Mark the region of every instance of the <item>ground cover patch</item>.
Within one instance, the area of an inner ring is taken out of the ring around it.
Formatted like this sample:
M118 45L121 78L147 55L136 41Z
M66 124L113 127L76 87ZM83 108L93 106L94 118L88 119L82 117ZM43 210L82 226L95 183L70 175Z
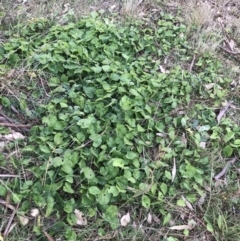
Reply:
M139 209L145 208L146 216L148 212L157 215L163 227L171 225L175 210L169 204L169 200L180 208L196 204L206 191L206 184L210 181L212 172L211 161L206 154L210 147L223 148L223 155L231 157L238 152L239 138L239 128L228 119L218 123L217 114L214 107L218 109L228 91L228 80L220 76L220 63L209 54L198 56L193 70L189 70L193 56L185 36L186 26L180 21L167 14L162 14L154 25L150 26L141 21L121 23L93 12L90 17L64 25L48 26L47 21L37 21L21 28L17 35L1 46L2 59L9 68L19 66L23 61L32 75L33 80L39 74L45 73L49 97L46 102L37 107L36 111L42 122L31 129L28 142L22 148L22 157L21 166L28 175L23 179L10 180L6 185L12 191L11 200L17 203L21 201L19 209L23 215L27 214L33 205L40 209L44 218L54 217L55 224L47 231L54 236L60 232L68 241L83 238L88 234L75 231L78 220L76 210L83 212L88 223L98 228L99 235L103 235L108 226L113 230L120 227L118 212L128 212L132 204ZM8 97L1 97L2 104L8 109L13 100ZM187 217L186 230L194 228L194 219ZM27 98L21 109L32 111ZM35 225L34 230L37 235L41 235L40 225ZM19 168L19 161L12 157L11 162ZM211 222L206 217L205 221L211 233ZM2 187L3 195L8 191Z

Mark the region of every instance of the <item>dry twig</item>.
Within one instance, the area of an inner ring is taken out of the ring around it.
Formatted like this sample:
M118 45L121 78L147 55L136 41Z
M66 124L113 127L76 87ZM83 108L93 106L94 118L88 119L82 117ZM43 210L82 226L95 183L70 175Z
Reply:
M228 162L227 163L220 173L219 173L213 178L216 180L220 179L223 175L225 175L230 165L234 164L237 159L235 156L233 159L232 159Z

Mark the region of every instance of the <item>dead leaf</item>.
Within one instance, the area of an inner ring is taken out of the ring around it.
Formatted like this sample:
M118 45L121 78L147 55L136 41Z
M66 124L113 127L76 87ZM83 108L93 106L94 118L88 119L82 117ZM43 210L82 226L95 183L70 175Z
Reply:
M206 196L205 192L198 200L197 202L199 206L200 204L200 206L204 204Z
M159 65L160 70L163 74L164 73L168 74L169 72L169 71L165 69L162 65Z
M177 226L173 226L168 229L175 230L190 230L194 227L191 225L181 225Z
M83 213L77 209L75 209L74 212L77 218L77 224L83 226L87 225L87 220L84 216L83 218Z
M182 40L184 38L184 34L182 33L181 32L179 36Z
M206 148L206 142L203 142L201 141L199 146L204 149Z
M152 217L151 213L148 213L147 220L147 221L150 225L152 222Z
M232 102L230 101L231 102L227 102L227 103L220 111L217 117L217 120L219 124L221 120L224 116L228 108L231 106Z
M14 133L4 135L0 135L0 139L1 138L5 140L12 141L19 139L24 139L25 138L21 133L17 132L12 132Z
M161 65L159 65L160 70L162 73L166 73L166 72L165 68Z
M176 166L175 157L173 160L172 176L172 183L174 181L176 174Z
M209 90L213 88L215 84L213 83L209 83L211 84L206 84L205 87L208 91Z
M54 240L47 232L43 230L43 232L46 237L48 241L54 241Z
M37 217L39 214L39 209L35 208L33 208L30 213L31 216L33 217Z
M228 44L231 51L234 51L234 48L235 44L233 39L232 38L229 42L228 40Z
M153 221L158 224L160 224L160 220L154 213L152 216Z
M0 151L2 151L6 145L8 143L5 141L0 141Z
M18 217L22 226L26 226L29 222L29 219L27 217L19 215L21 216Z
M116 6L118 5L114 4L108 8L112 11L116 8Z
M193 211L193 208L191 203L183 196L182 197L182 198L188 208L192 211Z
M122 217L120 221L121 226L127 226L130 222L130 216L129 211L126 215L122 216Z
M63 14L69 11L70 4L69 3L66 3L63 5L64 9L62 13L63 13Z
M11 79L14 75L15 71L15 69L11 69L8 73L6 77L7 79Z
M181 143L184 145L188 144L187 143L187 141L185 133L183 131L181 138Z
M168 136L167 135L166 133L162 133L158 132L160 133L156 133L157 136L164 137L164 138Z

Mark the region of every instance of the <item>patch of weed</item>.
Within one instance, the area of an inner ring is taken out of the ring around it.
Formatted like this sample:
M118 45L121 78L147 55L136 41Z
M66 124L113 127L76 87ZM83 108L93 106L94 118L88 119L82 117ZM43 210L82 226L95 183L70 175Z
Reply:
M40 208L45 219L53 216L55 224L48 231L53 235L63 234L66 240L74 240L83 239L88 233L77 232L77 218L74 213L75 209L82 211L91 224L88 228L97 229L100 236L104 236L105 229L110 228L114 230L120 227L118 213L135 205L136 209L145 208L146 212L158 213L164 227L170 225L175 217L174 207L185 208L187 201L193 204L206 192L206 184L211 179L212 171L209 157L205 152L211 148L223 148L223 156L231 157L238 153L240 128L226 118L218 124L214 107L217 108L227 94L226 87L229 81L220 75L221 64L209 54L198 56L192 73L177 64L170 65L167 71L162 67L167 56L172 56L173 50L178 61L190 61L192 52L186 40L186 26L167 14L162 14L156 27L148 27L141 22L129 22L120 24L93 12L90 17L66 24L53 26L42 32L45 25L45 21L34 21L21 28L16 38L12 38L0 47L1 59L8 67L19 66L23 60L30 71L35 70L48 73L49 98L47 103L41 104L36 110L41 119L41 124L32 128L26 145L22 150L21 164L14 157L10 159L14 166L26 170L27 176L23 179L6 182L6 186L12 191L12 201L21 203L20 210L25 215L32 205ZM34 225L34 232L40 237L41 225ZM1 96L1 102L7 106L12 101ZM172 239L166 236L166 240Z

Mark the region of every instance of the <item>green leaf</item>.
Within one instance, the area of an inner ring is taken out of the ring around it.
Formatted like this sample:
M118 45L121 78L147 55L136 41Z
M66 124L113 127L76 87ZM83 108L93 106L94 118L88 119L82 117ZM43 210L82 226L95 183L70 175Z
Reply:
M224 141L227 142L233 138L234 138L235 134L234 132L231 132L227 133L224 137Z
M110 193L114 196L112 197L117 197L119 195L119 191L117 187L115 186L111 186L108 191L108 193Z
M63 161L61 157L56 157L50 160L52 161L50 162L52 166L57 167L61 166L63 163Z
M41 151L48 154L52 152L51 151L48 146L44 145L40 145L40 147L39 147Z
M123 110L127 110L131 109L132 105L132 100L128 97L126 95L122 97L120 101L120 105L122 109Z
M99 203L99 204L104 206L108 204L111 198L111 194L106 192L107 191L102 191L101 194L100 192L97 198L97 199Z
M186 205L183 199L179 199L178 201L177 199L177 206L183 207L187 206Z
M94 195L97 195L101 192L99 188L95 186L91 186L88 190L88 192Z
M68 193L73 194L74 192L74 191L71 187L71 185L67 182L66 181L63 187L63 191L64 191Z
M66 103L62 102L60 102L60 107L63 108L67 108L68 106Z
M54 127L57 121L57 117L54 115L51 114L47 117L43 118L42 122L45 123L50 127Z
M71 199L66 201L64 205L64 211L67 213L73 213L74 209L75 200L72 198Z
M74 174L73 173L73 170L71 166L70 167L67 163L63 163L61 170L70 175Z
M172 216L169 212L168 214L164 216L163 225L165 225L169 223L172 217Z
M89 179L89 180L94 178L95 176L95 174L92 169L88 167L85 167L82 169L84 174L85 178Z
M108 65L103 65L102 68L105 72L110 72L111 70L110 66Z
M132 151L128 151L130 152L127 152L126 158L132 160L139 157L139 154L135 152Z
M102 143L102 139L101 135L97 135L95 139L94 137L93 144L94 147L99 147L101 144Z
M142 206L146 208L147 209L149 209L151 205L151 201L149 197L145 195L143 195L142 198Z
M112 229L117 229L119 226L119 221L117 216L118 214L118 208L116 206L110 205L103 214L103 219L109 223Z
M212 224L209 222L207 222L207 230L212 233L214 232L214 230Z
M124 144L132 146L134 144L130 141L129 141L125 136L124 139Z
M168 190L168 187L165 183L161 183L160 187L163 194L163 195L167 195L166 194Z
M225 146L223 150L223 154L227 157L230 157L232 155L233 151L232 147L230 145L226 145L228 146Z
M96 122L95 121L93 117L89 117L89 118L82 119L77 122L77 125L81 126L81 128L86 129L90 127L92 123Z
M102 68L98 66L94 67L91 67L91 68L94 72L95 73L100 73L102 70Z
M124 168L125 163L123 159L119 158L113 158L114 159L111 159L112 164L115 168L116 167Z
M169 171L165 171L165 177L170 180L172 179L172 176L170 172Z
M6 107L10 106L11 104L10 100L6 97L2 97L1 100L2 105Z
M200 132L206 131L210 130L211 127L208 125L204 125L206 126L202 126L197 130Z
M47 202L47 207L45 215L45 217L49 217L53 210L53 209L55 202L53 197L49 196L48 195Z
M240 146L240 139L237 139L234 141L234 145L239 146Z
M58 133L56 134L55 134L54 138L54 142L57 146L58 145L62 142L62 133Z
M186 125L186 120L187 119L183 118L181 120L181 124L184 128Z
M138 124L137 125L137 131L140 132L145 132L146 130Z

